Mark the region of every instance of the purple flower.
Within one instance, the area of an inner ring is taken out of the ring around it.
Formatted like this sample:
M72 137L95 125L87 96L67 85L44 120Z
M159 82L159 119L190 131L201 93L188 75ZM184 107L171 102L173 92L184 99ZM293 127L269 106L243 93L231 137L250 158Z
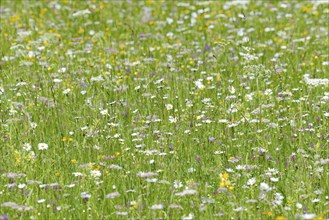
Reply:
M4 214L5 215L0 215L0 219L3 220L9 220L9 219L8 215Z
M200 161L201 159L201 158L198 154L195 158L196 161Z

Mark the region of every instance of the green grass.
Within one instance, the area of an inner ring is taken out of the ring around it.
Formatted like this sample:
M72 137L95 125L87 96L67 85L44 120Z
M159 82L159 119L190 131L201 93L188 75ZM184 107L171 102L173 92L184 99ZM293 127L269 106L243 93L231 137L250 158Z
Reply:
M329 51L329 4L303 1L251 1L246 4L233 4L229 1L196 2L156 1L1 1L0 121L0 219L106 219L264 219L329 219ZM47 144L48 149L40 150L40 142Z

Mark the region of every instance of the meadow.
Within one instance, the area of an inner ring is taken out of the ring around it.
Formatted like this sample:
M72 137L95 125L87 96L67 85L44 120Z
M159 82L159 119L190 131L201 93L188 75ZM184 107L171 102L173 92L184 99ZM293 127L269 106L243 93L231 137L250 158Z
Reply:
M0 0L0 49L0 219L213 219L268 219L272 220L305 219L322 220L329 218L329 5L327 0L303 1L232 1L131 1L89 0L83 1L57 0L31 1L21 0Z

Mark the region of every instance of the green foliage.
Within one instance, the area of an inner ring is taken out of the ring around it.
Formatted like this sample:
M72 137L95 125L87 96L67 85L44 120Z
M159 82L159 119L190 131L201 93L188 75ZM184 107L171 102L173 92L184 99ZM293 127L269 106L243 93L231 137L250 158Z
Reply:
M1 58L0 63L0 219L73 219L302 219L324 219L329 217L329 181L328 177L329 151L329 39L329 4L319 1L308 2L300 1L182 1L64 1L0 1Z

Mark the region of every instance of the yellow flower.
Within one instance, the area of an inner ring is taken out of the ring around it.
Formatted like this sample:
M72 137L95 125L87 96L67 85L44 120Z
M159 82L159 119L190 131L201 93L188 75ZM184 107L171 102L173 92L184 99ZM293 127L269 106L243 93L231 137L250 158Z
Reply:
M266 211L262 212L263 215L272 216L274 214L270 211Z
M71 162L72 164L76 164L77 162L77 160L76 159L72 159Z
M229 178L229 174L225 172L226 173L220 174L220 178L224 179L228 179Z
M313 10L312 9L311 7L304 6L301 8L302 12L309 13Z
M232 183L230 181L226 180L222 180L219 185L221 186L219 187L225 187L230 185Z
M78 32L79 34L83 34L85 32L83 28L80 28Z
M16 15L13 16L9 18L9 19L11 23L12 23L16 22L20 20L20 17Z
M322 214L313 219L314 220L325 220L324 215Z
M57 177L61 176L60 172L56 172L55 175Z
M73 141L73 138L69 137L63 137L62 140L64 142L69 142Z
M278 216L274 219L277 220L287 220L287 218L283 216Z
M21 163L21 158L22 160L21 155L21 153L19 151L15 151L14 153L15 157L15 164L17 165Z

